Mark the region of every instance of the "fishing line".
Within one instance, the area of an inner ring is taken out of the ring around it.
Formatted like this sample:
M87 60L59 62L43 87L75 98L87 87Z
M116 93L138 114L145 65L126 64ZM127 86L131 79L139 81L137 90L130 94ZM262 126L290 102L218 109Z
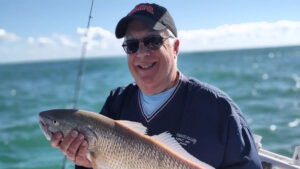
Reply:
M77 107L79 97L79 93L81 85L81 81L83 73L84 64L86 52L86 48L88 43L88 35L90 26L90 22L92 18L92 12L93 8L94 0L92 0L92 1L89 13L88 22L86 27L86 31L84 35L84 40L82 45L81 54L80 58L78 72L75 87L73 103L73 109L76 109ZM67 159L66 156L64 156L63 165L62 164L62 169L65 169Z

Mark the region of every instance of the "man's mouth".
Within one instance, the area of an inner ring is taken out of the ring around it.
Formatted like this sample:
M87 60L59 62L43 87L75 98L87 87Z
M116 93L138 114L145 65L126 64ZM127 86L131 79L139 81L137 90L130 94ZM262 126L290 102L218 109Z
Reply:
M145 70L152 68L156 63L155 61L154 63L147 65L145 65L141 66L143 65L138 65L139 68Z

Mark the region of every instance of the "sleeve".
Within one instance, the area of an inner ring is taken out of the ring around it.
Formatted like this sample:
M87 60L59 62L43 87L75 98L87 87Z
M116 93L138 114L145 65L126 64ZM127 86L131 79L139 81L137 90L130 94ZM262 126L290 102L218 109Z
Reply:
M239 117L234 116L230 116L229 118L227 132L227 143L225 150L224 159L222 165L222 169L262 169L261 162L258 156L257 150L251 133L247 125L242 125L243 123Z

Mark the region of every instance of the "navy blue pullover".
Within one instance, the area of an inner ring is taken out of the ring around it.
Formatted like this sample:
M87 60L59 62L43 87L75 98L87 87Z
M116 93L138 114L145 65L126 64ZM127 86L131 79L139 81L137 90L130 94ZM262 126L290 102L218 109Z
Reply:
M101 114L117 120L119 119L139 122L148 128L148 135L156 135L166 131L172 134L175 139L191 154L200 160L207 163L216 168L225 169L260 169L262 168L251 132L238 106L221 90L192 78L188 78L181 74L179 82L169 99L155 112L149 118L144 111L140 99L140 90L136 84L132 83L125 87L120 87L112 90L102 109ZM77 166L76 169L84 169Z

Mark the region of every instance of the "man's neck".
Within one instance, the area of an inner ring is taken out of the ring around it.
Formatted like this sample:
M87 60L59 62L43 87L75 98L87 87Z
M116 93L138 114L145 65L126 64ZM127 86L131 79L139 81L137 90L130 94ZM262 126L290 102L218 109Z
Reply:
M177 85L179 81L180 74L181 73L177 71L176 73L170 81L169 85L165 86L161 86L161 85L157 87L154 87L152 86L147 89L148 88L140 88L144 94L148 95L152 95L160 93L165 91Z

